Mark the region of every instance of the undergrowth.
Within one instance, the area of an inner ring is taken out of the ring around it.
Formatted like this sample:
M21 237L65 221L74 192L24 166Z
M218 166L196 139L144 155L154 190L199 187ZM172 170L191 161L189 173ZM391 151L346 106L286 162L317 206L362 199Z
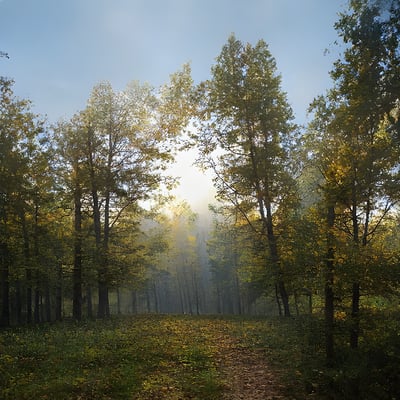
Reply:
M185 399L214 400L222 398L223 390L229 382L221 375L216 360L221 337L234 336L242 347L262 349L267 361L285 388L287 399L340 399L389 400L400 398L400 322L394 315L383 317L368 314L362 322L363 330L359 350L350 351L347 341L348 326L338 324L336 328L336 363L329 368L325 365L323 320L314 316L290 318L208 317L144 315L78 323L68 322L21 328L13 328L0 331L0 399L52 399L56 400L79 399L168 399L172 400Z
M221 389L219 385L218 376L212 357L212 349L199 333L201 321L195 322L185 318L154 316L142 316L99 321L90 321L78 324L68 323L5 330L0 333L0 399L9 399L155 399L159 398L178 399L184 398L199 399L218 399Z

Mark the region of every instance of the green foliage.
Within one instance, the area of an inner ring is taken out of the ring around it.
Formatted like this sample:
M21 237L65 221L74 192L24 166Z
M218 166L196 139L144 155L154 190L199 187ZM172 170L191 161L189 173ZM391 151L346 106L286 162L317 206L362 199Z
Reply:
M290 122L293 118L292 111L281 88L281 78L276 70L276 63L265 41L259 40L253 47L250 43L244 44L231 35L216 60L216 64L211 69L213 78L199 85L199 130L196 137L200 156L200 164L213 170L217 196L220 200L233 206L235 211L257 232L256 239L269 251L269 256L265 263L266 269L271 270L282 301L285 315L290 315L287 291L284 282L280 252L277 244L280 232L276 226L291 214L297 203L296 185L289 160L292 145L295 141L297 127Z

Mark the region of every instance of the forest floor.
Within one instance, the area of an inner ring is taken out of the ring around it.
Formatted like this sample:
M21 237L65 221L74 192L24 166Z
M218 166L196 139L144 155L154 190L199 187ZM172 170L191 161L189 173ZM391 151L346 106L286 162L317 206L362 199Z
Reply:
M295 349L283 332L276 320L249 318L233 318L151 315L115 318L103 321L69 322L0 330L0 399L108 400L112 399L149 400L165 399L170 400L196 399L201 400L264 400L301 398L298 394L304 389L297 387L295 396L288 389L284 375L288 372L283 362L291 362L291 368L295 367Z
M256 400L274 400L287 398L284 394L284 387L281 382L281 378L276 371L272 369L262 349L258 350L245 347L238 342L239 341L231 336L215 337L220 344L218 349L217 360L221 373L226 383L224 387L222 398L228 400L237 400L241 399Z

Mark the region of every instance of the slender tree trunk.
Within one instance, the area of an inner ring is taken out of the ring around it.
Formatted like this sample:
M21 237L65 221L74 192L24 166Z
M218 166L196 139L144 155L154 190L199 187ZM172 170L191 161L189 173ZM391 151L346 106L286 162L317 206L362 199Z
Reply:
M26 281L26 302L27 322L28 324L32 323L33 317L32 294L32 285L33 281L32 272L32 267L31 265L32 261L30 255L30 247L28 231L27 229L25 213L23 211L20 216L22 229L23 239L23 250L25 267Z
M36 287L34 291L34 323L38 324L39 323L41 322L40 310L41 300L41 296L39 288L39 282L38 275L36 272L36 278L37 276L36 283Z
M188 309L188 313L193 316L193 301L192 296L193 286L191 281L188 277L186 272L184 269L183 277L184 285L183 290L184 288L184 297L186 298Z
M9 271L9 252L8 247L6 243L0 243L0 259L2 291L2 307L0 321L0 326L7 327L10 325L10 294Z
M33 320L33 314L32 293L32 272L30 267L29 265L26 269L26 278L27 282L26 295L26 302L27 322L29 324L31 324Z
M273 224L272 207L269 190L270 190L270 185L269 178L266 176L263 183L264 191L261 187L261 181L259 176L257 163L255 155L256 151L253 141L251 141L250 156L255 177L254 181L256 189L259 211L268 242L270 254L270 260L276 276L276 283L283 306L284 312L284 316L290 316L289 297L284 283L277 244L277 238L275 234ZM250 128L248 132L252 132L252 128Z
M150 313L151 311L151 305L150 288L150 283L148 283L146 289L146 299L147 313Z
M90 285L89 284L86 288L86 301L87 313L87 317L90 319L92 319L94 314L93 311L92 292Z
M239 279L236 267L236 260L235 262L235 269L234 274L235 288L236 288L235 292L236 301L237 299L238 314L241 315L244 313L243 307L243 303L242 298L240 286Z
M222 298L221 293L220 284L217 280L216 285L216 296L217 314L222 314L222 308L223 310L222 302Z
M196 315L200 315L200 305L199 294L198 281L198 277L195 271L192 268L192 281L194 300L194 306L196 311Z
M352 295L351 318L350 341L350 347L354 349L358 348L359 332L359 320L360 298L360 285L358 279L354 279L352 287ZM358 276L359 261L359 250L360 246L359 229L358 211L357 204L356 190L355 183L353 183L352 192L353 190L352 199L353 204L352 209L353 239L357 252L356 265L357 269L356 273Z
M101 226L99 206L98 202L97 191L93 198L95 198L94 205L94 222L96 242L96 257L98 273L98 309L97 314L98 318L105 318L109 313L108 294L108 290L106 272L106 261L104 251L104 247L101 243Z
M35 264L35 284L36 286L34 292L34 300L35 304L34 315L34 323L40 323L42 319L40 314L41 308L41 293L40 289L42 285L41 274L39 268L40 257L39 256L39 209L38 200L36 197L35 201L34 216L34 226L33 245L33 249Z
M278 286L279 285L275 284L275 297L278 309L278 315L281 316L283 315L282 308L282 307L279 294Z
M138 313L138 309L137 292L136 290L132 290L131 295L132 312L133 314L137 314Z
M108 267L108 256L110 232L110 202L111 198L112 176L111 170L112 168L113 151L112 130L112 124L111 113L110 116L110 124L108 134L108 147L107 164L105 184L104 218L103 231L103 237L101 259L101 269L99 275L99 292L98 317L102 318L110 316L109 296Z
M285 285L282 279L281 278L278 282L278 288L282 302L284 311L284 316L286 317L290 317L291 313L290 312L289 301L289 297L287 293Z
M82 318L82 229L81 190L79 182L76 182L76 185L74 193L74 254L73 277L73 318L79 322ZM76 171L75 175L78 176L78 166L75 166Z
M50 287L48 282L46 282L45 285L45 314L46 320L47 322L51 322L51 317L52 313L51 306L51 298Z
M333 287L334 281L334 245L333 241L334 239L332 230L334 226L335 216L335 211L333 206L329 206L327 216L327 255L326 260L325 283L325 345L326 359L328 366L332 366L335 354L334 345L334 291Z
M110 214L110 193L108 192L105 197L104 216L103 234L103 238L101 252L100 266L98 286L99 286L98 295L98 318L104 318L110 316L109 298L108 277L108 253L110 229L109 212Z
M109 292L105 277L104 278L104 273L101 273L99 278L98 287L98 312L97 314L98 318L105 318L110 315L108 300L108 294Z
M266 216L264 216L265 225L267 233L268 243L270 254L270 258L277 277L277 287L281 301L283 306L284 316L287 317L291 316L289 302L289 297L287 293L285 285L283 280L279 254L277 244L277 240L276 236L274 232L271 205L269 202L265 207L266 211Z
M154 300L154 309L155 313L159 313L159 302L157 286L156 281L153 281L152 288Z
M298 316L300 315L300 311L298 301L298 294L296 289L294 292L294 300L295 304L296 314Z
M107 250L104 237L102 242L102 235L101 220L97 178L95 169L93 136L94 136L93 128L89 125L87 133L87 142L88 156L91 191L92 200L93 218L96 248L95 262L98 273L98 308L97 315L99 318L103 318L109 315L108 292L106 272L106 255L103 250Z
M61 321L62 319L62 266L61 262L58 261L56 266L57 270L57 281L56 286L55 313L55 317L56 321Z
M17 324L20 325L23 323L22 314L22 297L21 282L18 278L15 285L16 290L15 294L16 320Z
M121 313L121 294L120 289L118 286L116 290L117 292L117 314L120 315L121 315L122 311Z
M182 281L182 279L180 275L180 273L177 268L176 270L177 284L178 287L177 287L179 294L179 300L181 312L181 314L184 314L185 312L185 303Z
M351 314L352 322L350 334L350 347L354 349L358 348L359 334L360 324L359 320L360 304L360 285L358 282L354 282L352 288L352 307Z

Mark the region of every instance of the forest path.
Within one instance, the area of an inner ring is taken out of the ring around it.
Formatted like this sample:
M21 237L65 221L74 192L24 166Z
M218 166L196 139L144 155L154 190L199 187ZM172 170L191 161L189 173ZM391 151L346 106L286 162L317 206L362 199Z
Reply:
M283 395L284 389L276 372L271 369L265 355L263 350L251 349L241 344L240 341L229 334L214 334L214 339L217 346L216 361L220 372L225 382L223 399L230 400L237 400L241 399L254 400L275 400L287 398Z

